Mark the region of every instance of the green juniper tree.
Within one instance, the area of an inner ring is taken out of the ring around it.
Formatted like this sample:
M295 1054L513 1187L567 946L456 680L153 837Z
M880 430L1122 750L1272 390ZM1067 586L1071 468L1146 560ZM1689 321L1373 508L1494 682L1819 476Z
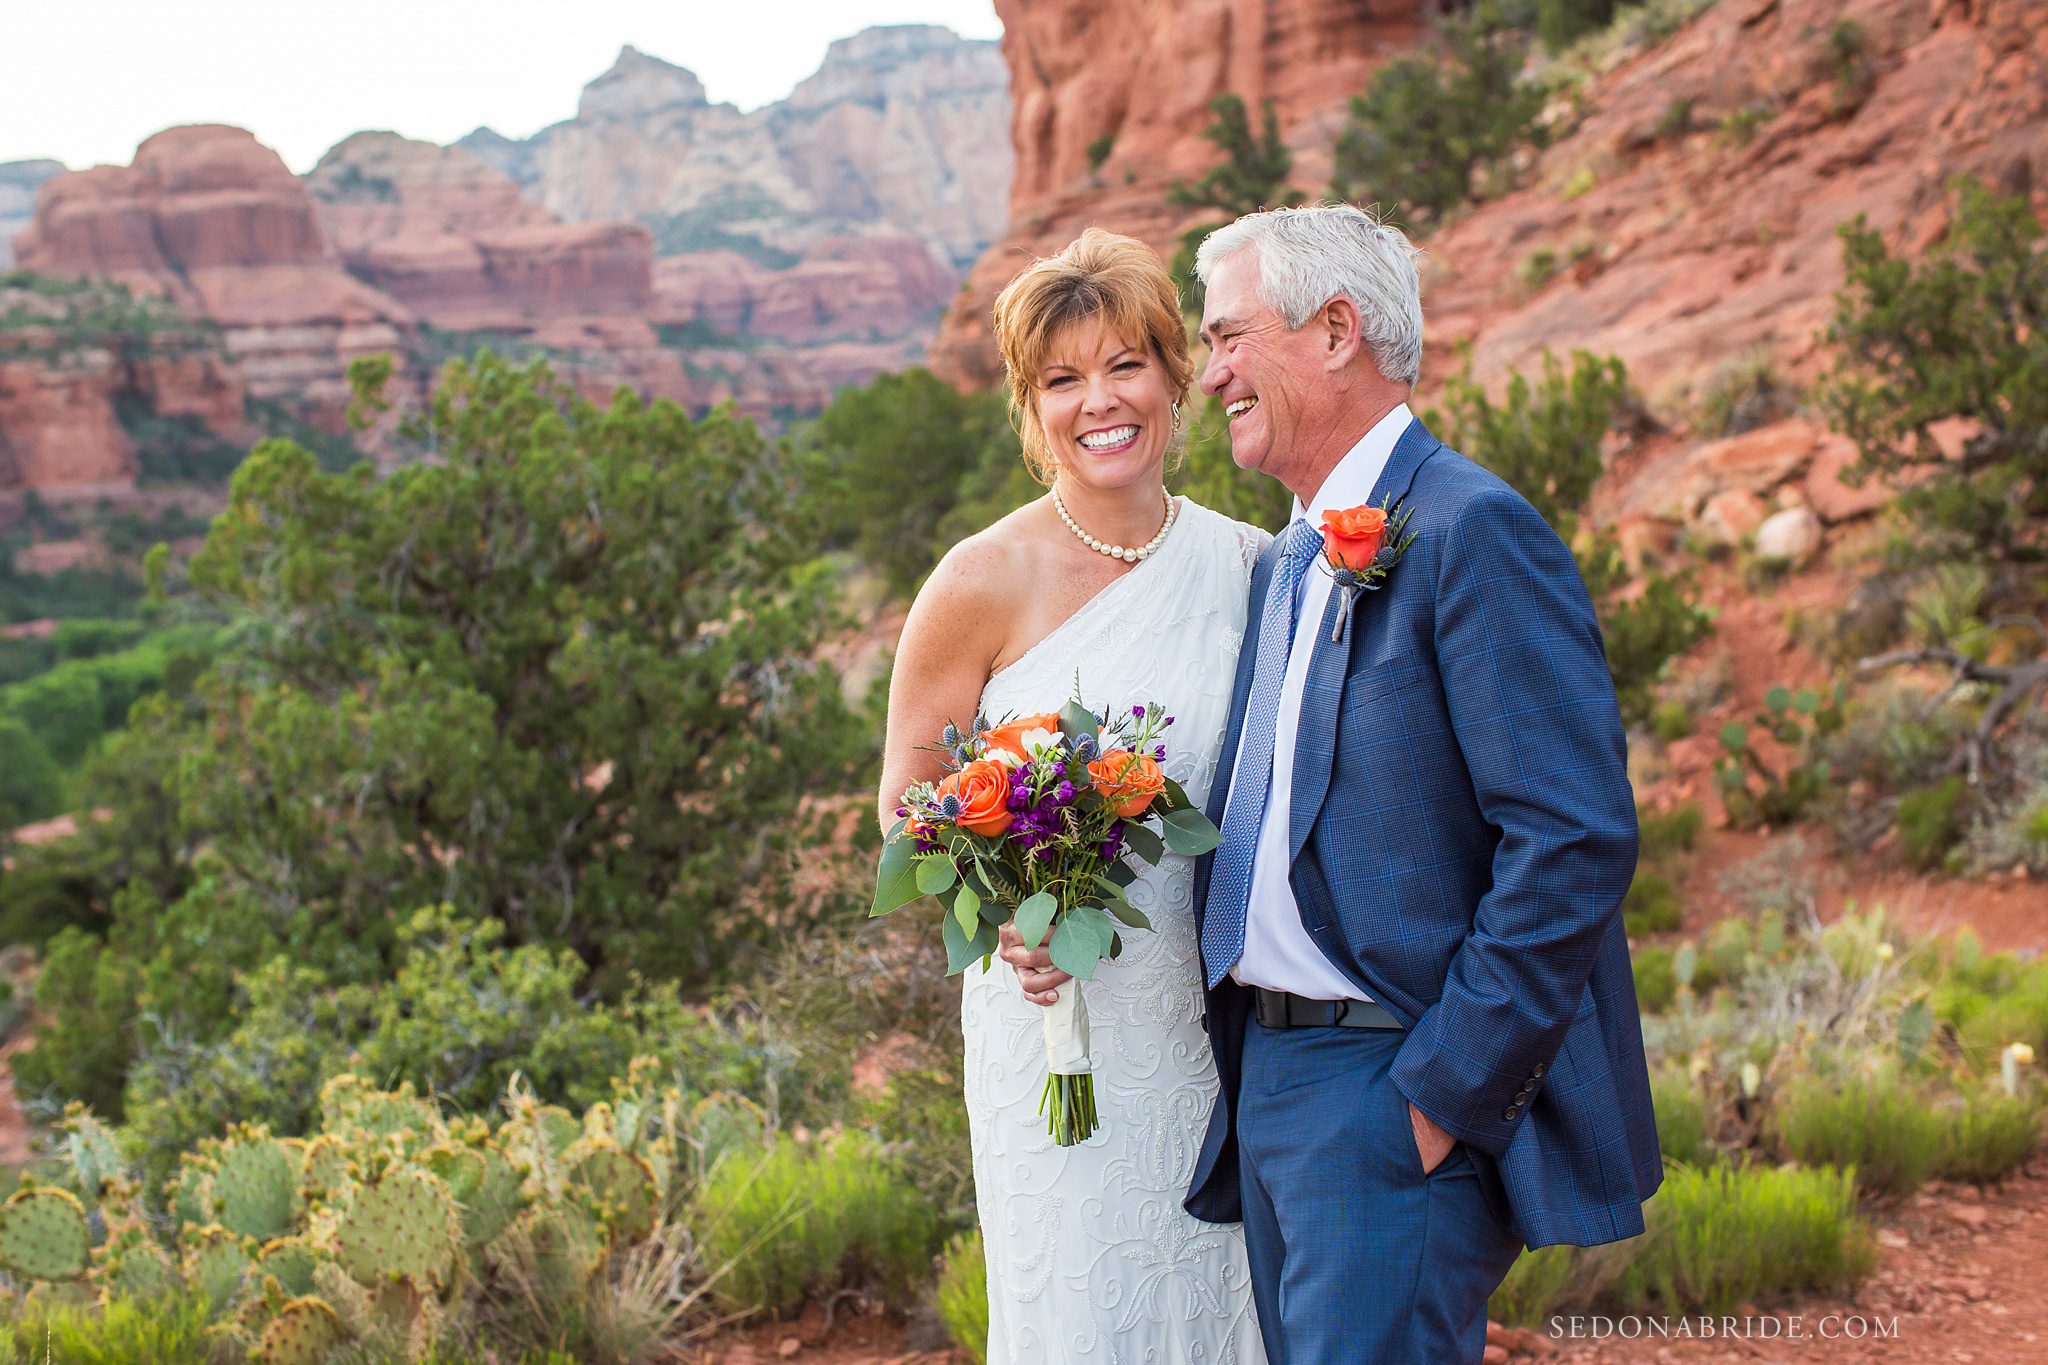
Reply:
M487 354L449 367L429 407L408 425L432 457L380 480L364 465L333 475L288 440L260 444L236 474L229 503L190 568L195 588L241 615L244 635L181 697L147 697L86 779L85 804L110 808L67 856L88 875L99 919L52 942L40 1001L55 1025L18 1065L24 1084L109 1104L138 1045L213 1037L227 1020L236 976L281 954L335 982L384 980L403 918L427 904L503 924L507 942L572 949L600 995L620 994L634 975L701 983L750 944L785 931L826 908L794 891L791 874L818 798L846 792L866 741L815 651L838 617L784 461L748 423L721 412L695 423L677 407L621 395L603 410L579 399L538 363L518 369ZM357 371L370 399L389 364Z

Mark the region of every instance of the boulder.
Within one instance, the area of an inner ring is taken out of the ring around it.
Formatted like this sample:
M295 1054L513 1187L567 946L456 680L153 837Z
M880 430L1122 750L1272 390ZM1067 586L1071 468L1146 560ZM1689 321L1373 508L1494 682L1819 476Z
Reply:
M1824 527L1815 512L1802 504L1773 513L1755 528L1754 551L1760 559L1784 562L1796 567L1804 567L1818 555L1824 540Z

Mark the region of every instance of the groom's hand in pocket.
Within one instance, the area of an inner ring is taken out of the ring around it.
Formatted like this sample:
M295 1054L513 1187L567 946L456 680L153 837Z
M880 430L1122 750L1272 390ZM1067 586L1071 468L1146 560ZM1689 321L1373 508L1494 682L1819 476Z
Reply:
M1414 1140L1423 1171L1427 1175L1448 1156L1458 1140L1411 1104L1407 1106Z
M1000 931L1001 946L997 954L1014 969L1026 999L1042 1006L1055 1004L1058 988L1072 979L1070 975L1052 967L1049 951L1042 945L1036 949L1027 948L1013 924L1004 924Z

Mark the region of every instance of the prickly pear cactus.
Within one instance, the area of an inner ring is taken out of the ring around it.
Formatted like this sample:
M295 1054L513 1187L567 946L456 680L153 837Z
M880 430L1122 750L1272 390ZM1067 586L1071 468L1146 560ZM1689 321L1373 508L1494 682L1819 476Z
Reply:
M349 1340L349 1335L332 1308L317 1298L302 1297L285 1304L269 1322L250 1358L257 1365L320 1365Z
M441 1179L460 1208L463 1238L470 1251L475 1252L499 1236L521 1205L522 1176L503 1151L491 1142L476 1146L444 1144L424 1153L421 1164Z
M253 1263L241 1239L217 1224L185 1228L181 1235L186 1244L184 1260L184 1279L190 1287L207 1299L213 1314L219 1315L238 1297L247 1282Z
M301 1157L299 1175L301 1196L307 1204L345 1202L344 1196L356 1184L359 1174L342 1136L329 1133L320 1135L307 1143Z
M90 1261L91 1240L85 1207L68 1191L51 1187L36 1187L19 1191L0 1206L0 1266L22 1277L42 1281L70 1280L84 1276Z
M179 1284L177 1268L141 1222L128 1222L109 1229L106 1239L94 1252L94 1263L89 1276L104 1302L116 1299L154 1299Z
M376 1285L399 1275L439 1289L451 1284L461 1258L461 1229L453 1201L444 1185L431 1174L414 1168L396 1167L359 1188L335 1231L334 1244L337 1263L362 1285Z
M588 1280L606 1263L607 1243L603 1227L594 1216L574 1201L527 1208L518 1221L533 1252L542 1283L573 1284Z
M298 1237L273 1239L261 1248L256 1259L258 1273L274 1278L285 1293L294 1297L306 1296L314 1292L314 1269L320 1258L314 1248Z
M608 1138L589 1138L576 1145L563 1157L569 1186L586 1190L600 1219L610 1229L614 1245L639 1242L652 1233L660 1213L659 1191L653 1170L645 1160L626 1151Z
M243 1130L218 1146L214 1153L216 1168L211 1181L211 1213L215 1221L237 1235L260 1240L274 1239L292 1231L298 1217L298 1169L290 1150L261 1130Z
M394 1092L379 1091L360 1077L341 1074L323 1085L320 1103L324 1130L331 1134L350 1129L377 1138L397 1138L409 1154L444 1140L448 1131L434 1107L416 1096L409 1082Z
M76 1191L87 1201L97 1200L106 1181L120 1176L123 1165L113 1134L93 1116L83 1104L74 1101L67 1106L59 1128L64 1136L62 1149Z

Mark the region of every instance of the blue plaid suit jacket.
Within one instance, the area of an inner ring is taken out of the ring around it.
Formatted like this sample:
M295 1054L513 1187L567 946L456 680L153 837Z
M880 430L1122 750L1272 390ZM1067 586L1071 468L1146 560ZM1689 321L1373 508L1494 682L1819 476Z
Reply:
M1662 1177L1631 967L1619 907L1634 871L1638 836L1623 733L1596 617L1571 553L1527 501L1496 477L1437 441L1418 420L1400 437L1371 499L1406 496L1415 541L1378 590L1360 595L1344 644L1329 641L1341 594L1333 591L1309 667L1294 761L1289 876L1306 930L1331 961L1408 1030L1390 1074L1400 1092L1496 1172L1516 1229L1528 1245L1608 1243L1643 1231L1642 1206ZM1233 1121L1249 992L1228 978L1209 997L1206 1021L1223 1088L1185 1205L1196 1217L1222 1222L1240 1218ZM1261 606L1276 560L1269 550L1252 577L1250 619L1209 813L1220 824L1257 651ZM1203 915L1210 872L1208 858L1196 867L1195 907Z

